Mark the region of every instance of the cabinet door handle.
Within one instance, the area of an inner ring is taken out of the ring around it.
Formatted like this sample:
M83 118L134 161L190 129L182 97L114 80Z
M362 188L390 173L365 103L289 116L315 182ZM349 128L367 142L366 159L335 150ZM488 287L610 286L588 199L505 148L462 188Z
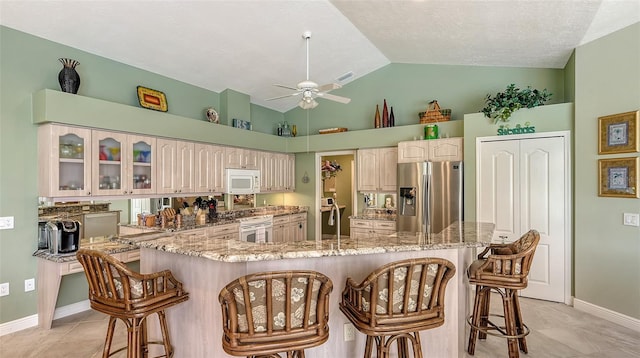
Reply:
M91 195L91 194L90 190L88 193L87 191L87 195Z

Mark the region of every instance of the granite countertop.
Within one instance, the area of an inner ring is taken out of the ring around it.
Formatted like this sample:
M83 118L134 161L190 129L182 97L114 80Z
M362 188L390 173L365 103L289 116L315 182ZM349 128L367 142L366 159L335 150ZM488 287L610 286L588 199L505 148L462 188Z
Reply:
M118 241L114 240L112 236L104 236L102 237L97 237L82 239L80 241L80 248L98 250L103 251L109 254L112 254L129 251L139 249L136 246ZM48 249L41 249L34 252L33 256L60 263L65 262L75 261L76 257L75 253L65 254L51 254Z
M491 223L471 222L456 222L440 233L427 236L421 233L400 232L390 235L384 235L374 236L359 240L351 239L342 240L339 249L336 239L317 241L304 241L284 243L250 243L233 240L216 239L210 238L203 232L195 233L185 232L158 234L153 238L145 239L139 236L135 239L127 236L116 238L120 242L146 248L226 262L266 261L293 258L308 258L332 256L349 256L373 254L389 252L414 251L479 247L487 246L491 241L495 225Z
M302 206L267 206L265 207L261 207L249 209L235 210L228 212L218 212L219 217L210 221L205 224L184 225L179 228L173 227L162 228L158 226L151 227L135 225L136 224L122 225L122 226L134 228L142 228L159 232L178 232L205 228L215 226L239 223L238 218L263 215L272 215L275 217L300 213L308 213L308 207Z

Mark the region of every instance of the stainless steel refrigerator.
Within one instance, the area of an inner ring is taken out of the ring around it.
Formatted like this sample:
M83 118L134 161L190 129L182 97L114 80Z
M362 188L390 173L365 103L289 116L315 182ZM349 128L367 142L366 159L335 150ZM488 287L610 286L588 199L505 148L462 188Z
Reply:
M437 162L399 163L397 176L398 194L397 231L438 233L455 221L463 220L463 161L445 161Z

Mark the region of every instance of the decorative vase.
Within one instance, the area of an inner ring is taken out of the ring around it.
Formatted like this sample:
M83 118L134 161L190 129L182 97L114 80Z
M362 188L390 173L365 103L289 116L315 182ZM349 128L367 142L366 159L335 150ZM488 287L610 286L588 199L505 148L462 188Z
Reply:
M382 118L382 127L389 127L389 119L388 110L387 106L386 99L384 99L383 109Z
M374 128L380 128L381 124L380 116L379 107L380 106L376 105L376 109L374 121Z
M395 120L394 115L393 108L391 105L390 109L389 122L389 127L394 127L395 125Z
M80 84L80 77L74 68L80 63L75 60L63 58L58 59L63 65L63 69L59 73L58 77L61 88L63 92L77 94Z
M292 125L291 128L291 133L293 137L296 137L297 133L297 127L296 125Z

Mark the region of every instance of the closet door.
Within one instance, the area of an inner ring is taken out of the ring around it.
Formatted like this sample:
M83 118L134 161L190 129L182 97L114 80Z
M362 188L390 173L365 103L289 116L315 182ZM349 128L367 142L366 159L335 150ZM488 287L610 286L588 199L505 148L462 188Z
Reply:
M565 288L566 261L565 248L569 238L566 228L568 220L566 207L567 199L567 184L568 177L566 161L565 142L567 138L559 136L505 140L495 140L481 141L478 146L477 207L477 220L496 223L494 242L513 242L530 229L535 229L540 232L541 237L529 275L529 286L520 293L524 296L560 302L565 302Z

